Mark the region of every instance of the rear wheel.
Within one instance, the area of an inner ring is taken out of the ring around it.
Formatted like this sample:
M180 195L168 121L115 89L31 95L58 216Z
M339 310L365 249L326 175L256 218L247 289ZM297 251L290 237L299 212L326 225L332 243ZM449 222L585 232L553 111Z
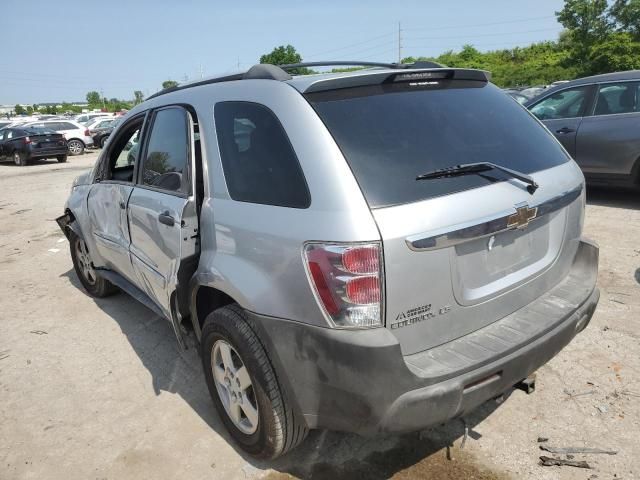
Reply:
M61 156L57 156L56 158L59 163L63 163L67 162L67 155L59 155Z
M105 148L104 147L108 139L108 137L102 137L99 143L101 148Z
M69 240L72 260L76 274L86 291L94 297L104 297L112 295L118 291L118 288L105 279L97 275L90 256L86 243L71 230Z
M83 142L77 139L73 139L68 141L68 145L69 153L74 156L76 155L80 155L84 152L85 146Z
M306 438L308 430L289 405L280 386L268 355L248 322L246 314L242 308L235 304L218 309L208 316L203 327L201 347L206 382L217 411L230 434L243 450L259 458L273 459L294 448Z
M26 166L28 162L26 156L22 154L19 152L14 152L13 158L14 162L17 166Z

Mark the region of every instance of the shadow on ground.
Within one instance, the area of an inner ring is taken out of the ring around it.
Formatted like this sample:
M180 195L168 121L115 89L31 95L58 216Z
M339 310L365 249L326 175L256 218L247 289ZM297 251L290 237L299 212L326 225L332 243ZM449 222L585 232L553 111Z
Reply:
M640 209L640 189L631 189L608 187L594 187L590 186L587 190L587 204L592 205L626 209Z
M294 477L313 480L324 479L336 480L349 479L424 478L444 480L468 478L478 480L502 479L506 477L477 465L470 454L452 445L463 436L464 426L462 420L454 420L445 425L424 432L400 436L387 435L365 438L356 435L323 431L312 431L304 443L286 456L271 462L259 461L235 449L250 465L261 470L275 470L264 478L275 480ZM126 294L121 293L112 297L94 300L99 308L116 322L150 374L156 395L163 391L179 394L209 426L235 448L211 401L203 376L201 363L192 335L189 339L190 348L184 352L179 349L169 322L155 314ZM472 429L497 408L498 402L489 402L465 418L470 430L468 442L481 437ZM85 292L72 269L63 274L78 290Z

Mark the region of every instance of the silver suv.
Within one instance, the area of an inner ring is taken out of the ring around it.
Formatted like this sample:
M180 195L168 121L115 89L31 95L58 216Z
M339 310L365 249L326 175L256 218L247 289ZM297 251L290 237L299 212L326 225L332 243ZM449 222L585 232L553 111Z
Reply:
M379 65L349 73L290 76L293 66L258 65L241 74L195 82L160 92L132 110L114 132L91 172L76 180L59 224L69 239L75 271L88 293L101 298L122 289L169 321L181 345L191 332L199 343L205 378L214 403L229 433L247 453L272 459L299 445L310 429L329 429L361 433L416 431L462 415L511 388L557 354L590 321L600 295L596 285L598 247L581 237L585 202L584 175L556 139L530 113L490 83L487 72L420 65Z

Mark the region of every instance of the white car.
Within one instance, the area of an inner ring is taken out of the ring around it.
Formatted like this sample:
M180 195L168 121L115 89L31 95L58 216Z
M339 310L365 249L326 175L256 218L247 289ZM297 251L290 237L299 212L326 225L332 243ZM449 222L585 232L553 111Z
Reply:
M90 134L89 129L77 122L70 120L47 120L43 121L28 122L21 125L32 127L47 128L56 132L64 134L68 145L70 155L79 155L83 153L85 148L93 146L93 139Z
M83 125L86 125L86 123L94 118L99 117L109 117L113 116L113 114L102 112L98 113L90 113L78 115L72 118L72 120L79 123Z

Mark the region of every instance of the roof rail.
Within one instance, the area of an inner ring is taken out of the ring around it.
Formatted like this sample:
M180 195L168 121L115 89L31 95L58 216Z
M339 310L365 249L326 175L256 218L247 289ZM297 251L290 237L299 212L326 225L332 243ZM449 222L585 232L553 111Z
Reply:
M435 62L427 61L423 61L411 63L387 63L360 61L319 61L315 62L304 62L292 64L279 65L277 66L286 71L291 69L311 67L332 66L352 66L375 67L380 67L394 69L432 68L440 68L443 66Z
M307 62L283 65L257 64L253 66L245 72L224 76L210 78L166 88L148 97L147 100L172 92L203 85L246 79L268 79L280 81L286 81L292 78L286 71L298 68L325 66L347 66L380 67L392 69L443 68L443 66L437 63L428 61L421 62L417 62L410 64L386 63L359 61L322 61L320 62Z

